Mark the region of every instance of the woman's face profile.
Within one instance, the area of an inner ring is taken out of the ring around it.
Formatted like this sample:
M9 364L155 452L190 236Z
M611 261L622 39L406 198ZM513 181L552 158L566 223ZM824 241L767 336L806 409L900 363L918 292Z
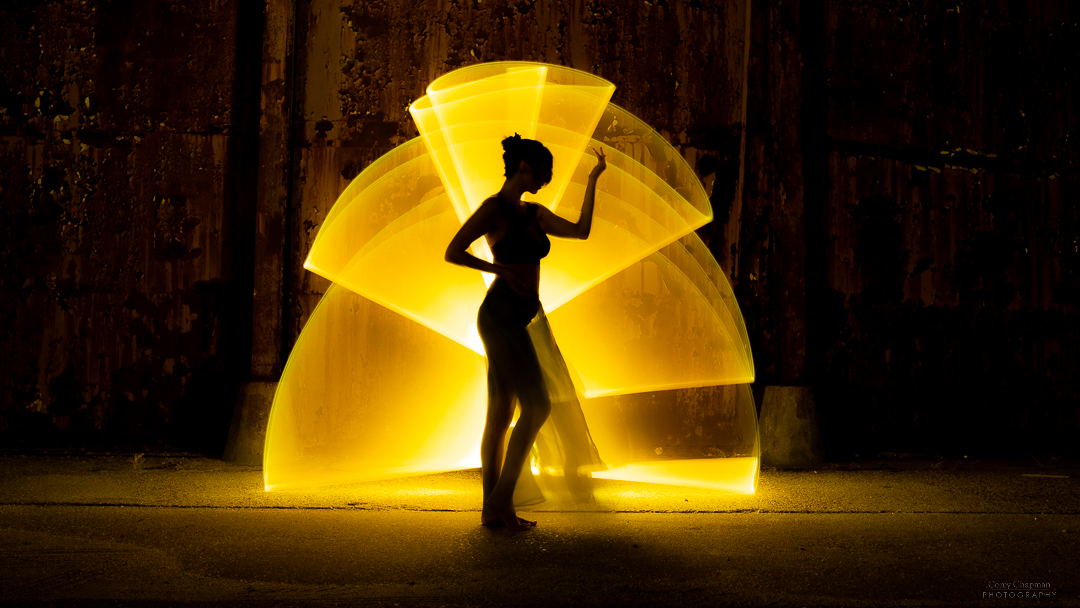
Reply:
M527 191L534 194L551 180L551 174L542 175L534 170L530 164L523 160L519 166L519 171L524 179Z

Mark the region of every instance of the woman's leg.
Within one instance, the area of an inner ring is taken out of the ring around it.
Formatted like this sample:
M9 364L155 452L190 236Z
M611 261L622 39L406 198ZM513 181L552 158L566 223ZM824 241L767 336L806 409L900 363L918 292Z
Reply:
M512 529L519 530L532 527L535 523L517 517L513 504L514 489L536 436L551 410L536 352L526 329L529 319L535 314L536 302L519 302L513 293L497 289L501 284L493 284L479 311L477 321L479 333L484 344L489 366L489 409L481 449L485 498L480 521L486 525L501 523ZM502 459L502 441L513 414L512 395L516 396L521 407L521 413ZM520 316L520 325L513 319Z
M540 429L547 419L551 411L551 404L545 392L540 391L529 397L519 397L522 412L515 425L508 443L501 473L491 496L495 505L512 504L513 493Z
M486 496L482 518L488 522L500 521L513 529L523 529L536 524L517 517L513 504L514 491L540 429L550 414L551 404L544 383L538 360L525 330L514 338L523 341L518 343L528 346L515 363L515 385L521 412L512 432L498 480L490 494Z
M505 434L511 423L514 409L512 395L506 388L506 381L500 382L493 365L488 368L488 400L487 415L481 443L481 453L483 488L483 496L485 500L490 496L499 479L504 457Z

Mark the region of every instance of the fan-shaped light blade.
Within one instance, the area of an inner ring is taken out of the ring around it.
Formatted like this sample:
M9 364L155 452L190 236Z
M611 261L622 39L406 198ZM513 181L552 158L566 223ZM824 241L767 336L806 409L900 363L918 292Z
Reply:
M348 187L325 220L304 266L482 353L475 327L475 310L484 295L483 275L443 263L443 248L461 223L485 197L499 190L503 178L500 141L512 131L538 137L553 153L555 164L552 185L540 191L540 202L553 206L559 200L558 212L575 220L595 158L581 155L586 146L607 148L609 169L598 183L592 235L585 241L556 240L543 268L540 296L551 311L636 261L709 221L711 213L707 198L691 168L661 136L625 110L609 104L610 83L574 70L539 68L509 62L455 71L431 85L428 96L410 107L422 135L376 161ZM485 241L475 242L473 253L490 260Z
M345 289L331 285L305 325L279 381L267 429L263 469L266 488L320 485L405 476L479 466L478 447L484 421L486 374L483 359L475 353L411 321L386 310Z
M743 320L724 275L693 230L712 220L712 207L695 173L666 139L625 110L608 103L614 86L594 76L559 66L510 62L473 66L442 76L409 108L422 134L372 163L347 188L322 223L305 267L348 289L330 288L304 328L278 386L268 431L263 465L267 488L355 481L476 466L476 443L484 420L484 373L474 316L486 289L480 273L445 263L442 255L453 234L484 199L498 191L503 179L501 140L515 132L544 142L554 155L553 181L536 199L572 221L577 219L594 158L583 151L603 145L610 166L598 183L592 233L587 241L556 240L543 266L540 290L561 347L591 397L585 414L605 460L625 464L604 475L609 478L718 487L752 489L757 469L756 416L746 383L753 380L753 364ZM738 445L721 464L658 462L624 449L663 425L642 415L630 421L611 416L621 408L603 406L612 400L647 411L632 392L709 385L735 385L687 390L727 390L714 406L729 445ZM476 255L491 259L483 238L473 245Z
M461 225L446 190L441 186L434 162L419 139L409 142L381 158L357 177L341 196L322 225L305 263L306 268L385 306L479 353L484 352L475 325L476 311L484 296L486 287L480 273L446 263L443 258L446 246Z
M675 148L661 135L629 112L613 104L608 104L590 140L590 148L608 150L608 168L598 182L592 232L587 241L559 241L553 245L551 254L545 261L540 294L550 312L582 292L621 271L626 267L711 221L713 216L708 197L694 171ZM556 213L573 220L578 218L589 173L596 160L588 156L580 160L565 194L557 202Z
M701 386L751 383L754 379L754 367L744 323L729 283L706 247L694 233L652 254L566 304L549 316L567 358L575 362L588 397Z
M594 440L610 469L592 474L597 478L690 486L752 494L756 489L760 458L760 443L754 399L749 384L741 384L591 398L582 403Z
M540 202L549 205L560 197L614 90L614 85L593 75L566 67L523 62L495 62L466 67L449 73L434 81L428 88L426 96L412 105L410 109L422 137L435 157L451 191L460 189L460 197L470 213L497 191L504 173L501 140L514 134L548 143L544 125L561 132L554 143L562 149L555 156L551 183L544 190ZM458 202L459 195L453 191L451 198Z
M760 469L759 458L749 457L734 457L732 458L700 458L680 460L667 460L636 462L594 473L594 478L705 488L747 494L754 494L757 486L758 473Z

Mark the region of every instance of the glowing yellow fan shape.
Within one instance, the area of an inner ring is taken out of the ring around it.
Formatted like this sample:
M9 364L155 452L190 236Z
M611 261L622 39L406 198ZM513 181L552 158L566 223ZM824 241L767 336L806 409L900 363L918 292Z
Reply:
M666 140L630 113L608 102L615 86L597 77L565 67L506 61L463 68L437 79L410 109L421 135L375 161L346 188L321 225L304 267L334 282L308 321L291 354L275 395L263 454L266 488L331 483L478 466L476 452L485 411L484 362L474 319L486 289L484 274L445 263L442 252L463 221L503 183L500 140L515 133L542 141L554 155L553 179L535 201L575 221L594 159L587 149L605 147L609 167L598 183L592 233L586 241L556 240L542 266L540 293L561 348L588 397L699 386L734 385L715 406L729 412L719 432L732 447L723 453L739 457L680 463L669 461L618 466L598 476L722 487L752 492L756 481L758 446L753 400L746 385L754 380L753 364L743 320L725 276L694 231L713 218L707 196L692 169ZM633 454L596 440L602 456L611 464L633 463ZM583 405L588 421L611 419L601 410ZM490 260L485 242L478 240L473 253Z

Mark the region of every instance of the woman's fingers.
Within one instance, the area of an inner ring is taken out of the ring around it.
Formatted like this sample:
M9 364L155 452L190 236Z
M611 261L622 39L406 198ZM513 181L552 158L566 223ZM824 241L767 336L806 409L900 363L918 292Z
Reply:
M598 149L594 148L593 150L597 157L597 164L592 173L596 177L606 169L606 156L604 153L602 148Z

